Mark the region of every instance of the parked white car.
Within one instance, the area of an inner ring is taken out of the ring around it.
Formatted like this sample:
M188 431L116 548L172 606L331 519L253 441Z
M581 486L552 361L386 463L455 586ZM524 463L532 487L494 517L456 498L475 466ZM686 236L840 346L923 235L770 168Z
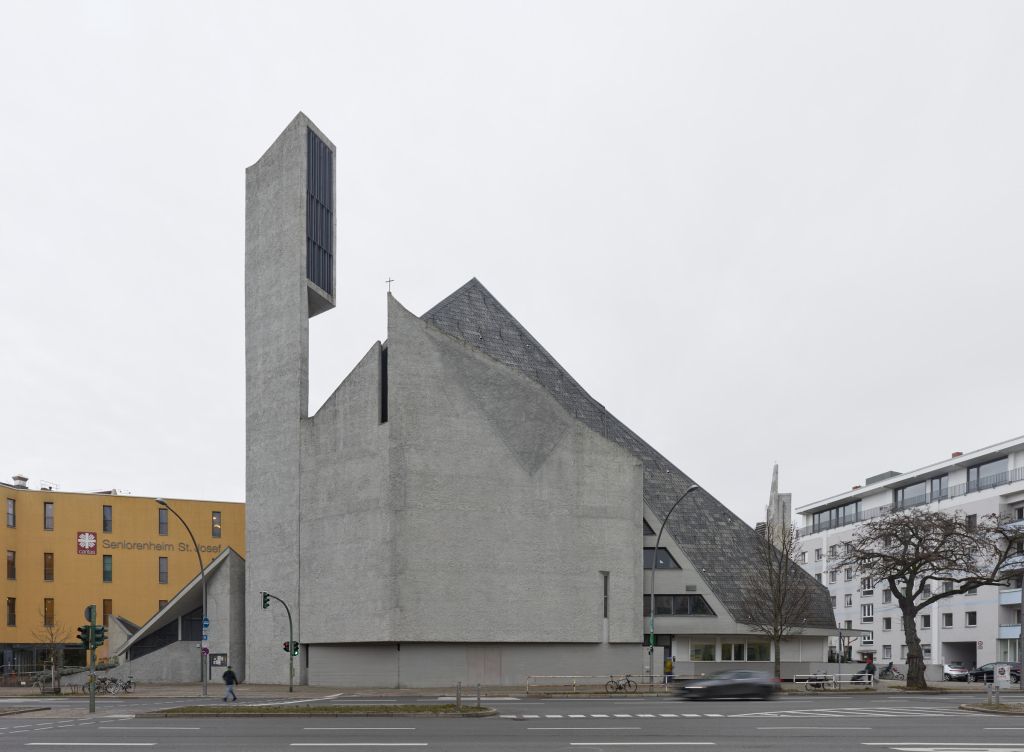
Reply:
M945 664L943 672L943 681L967 681L969 671L958 664Z

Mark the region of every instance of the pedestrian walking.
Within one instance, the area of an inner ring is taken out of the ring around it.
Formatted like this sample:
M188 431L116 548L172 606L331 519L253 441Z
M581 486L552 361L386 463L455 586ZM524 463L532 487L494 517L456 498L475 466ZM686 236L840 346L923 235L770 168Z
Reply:
M233 688L238 682L237 677L233 671L231 666L228 666L222 677L227 686L227 690L223 699L226 703L229 694L234 699L231 701L238 701Z

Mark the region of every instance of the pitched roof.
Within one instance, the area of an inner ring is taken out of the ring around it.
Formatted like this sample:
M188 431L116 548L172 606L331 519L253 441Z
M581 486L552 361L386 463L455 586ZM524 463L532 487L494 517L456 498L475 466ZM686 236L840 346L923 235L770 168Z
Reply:
M587 393L475 277L474 278L421 316L423 320L517 370L545 387L571 415L640 459L644 467L643 495L645 503L661 520L678 498L693 482L687 475L606 410L600 403ZM666 529L704 578L710 588L736 619L741 612L742 591L755 571L752 553L756 544L756 532L701 487L686 497L669 520ZM835 629L835 620L827 589L818 585L821 596L814 599L807 626ZM805 577L811 576L798 568Z

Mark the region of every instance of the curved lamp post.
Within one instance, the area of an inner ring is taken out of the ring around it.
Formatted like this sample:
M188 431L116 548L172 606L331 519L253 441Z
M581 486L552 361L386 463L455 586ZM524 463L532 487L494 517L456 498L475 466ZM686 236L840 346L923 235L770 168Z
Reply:
M189 527L179 515L162 498L155 498L156 503L171 511L179 519L186 528L191 538L197 554L199 561L202 584L202 600L203 622L205 624L207 613L207 595L204 569L200 549ZM200 658L203 686L203 696L207 696L207 682L206 657L200 652Z
M652 564L651 577L650 600L650 634L649 657L649 670L651 678L651 683L653 686L653 658L654 636L654 617L656 612L654 591L655 577L658 561L658 555L660 544L660 539L669 518L672 513L682 500L691 492L699 488L696 484L693 484L679 497L666 515L663 521L657 537Z

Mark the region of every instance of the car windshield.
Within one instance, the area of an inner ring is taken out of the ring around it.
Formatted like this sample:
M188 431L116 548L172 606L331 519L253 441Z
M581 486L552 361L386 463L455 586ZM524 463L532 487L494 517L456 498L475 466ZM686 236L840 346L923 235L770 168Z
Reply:
M712 675L710 678L712 680L730 680L736 678L737 671L727 671Z

